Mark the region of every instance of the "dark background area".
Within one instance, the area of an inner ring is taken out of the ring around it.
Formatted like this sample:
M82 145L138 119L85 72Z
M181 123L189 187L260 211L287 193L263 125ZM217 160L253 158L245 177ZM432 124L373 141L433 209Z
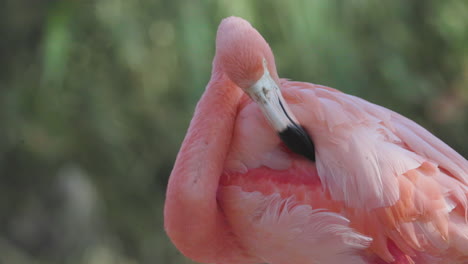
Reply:
M167 180L196 103L209 79L217 25L225 16L236 15L249 20L265 37L274 51L280 77L330 86L392 109L418 122L466 157L468 153L468 1L445 0L343 1L214 1L126 0L64 1L2 0L0 7L0 263L16 264L31 263L89 263L93 264L190 263L171 244L163 230L162 211Z

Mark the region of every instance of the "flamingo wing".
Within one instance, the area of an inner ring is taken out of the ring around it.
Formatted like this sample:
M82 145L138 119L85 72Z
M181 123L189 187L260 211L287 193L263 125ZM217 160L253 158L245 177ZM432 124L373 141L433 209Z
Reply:
M394 259L387 248L387 238L392 239L404 253L414 255L416 251L432 249L439 252L452 248L457 252L467 252L468 236L467 214L468 204L468 161L455 151L416 123L392 111L359 98L323 86L283 80L282 86L287 95L290 91L300 91L300 95L292 95L288 97L301 97L301 102L293 104L293 111L297 111L301 122L311 134L316 145L317 169L322 185L334 200L343 202L348 211L347 216L358 230L374 238L373 247L383 259L390 261Z

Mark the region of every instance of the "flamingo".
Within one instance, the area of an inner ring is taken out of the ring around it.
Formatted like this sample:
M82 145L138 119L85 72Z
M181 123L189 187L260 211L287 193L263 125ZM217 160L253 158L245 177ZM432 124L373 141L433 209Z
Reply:
M216 50L211 78L197 106L168 182L164 213L165 230L176 247L187 257L201 263L247 264L252 263L289 264L332 263L468 263L468 162L461 155L416 123L388 109L325 86L278 78L273 54L267 42L247 21L237 17L229 17L222 21L217 31Z

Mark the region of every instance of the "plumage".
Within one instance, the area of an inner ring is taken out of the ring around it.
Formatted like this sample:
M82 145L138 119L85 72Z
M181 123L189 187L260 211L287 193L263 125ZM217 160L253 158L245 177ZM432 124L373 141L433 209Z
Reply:
M390 110L328 87L282 79L276 80L291 111L309 134L315 145L316 162L312 162L288 150L274 131L257 105L242 90L256 80L233 81L227 68L242 62L229 60L229 66L218 59L218 53L223 47L218 43L212 79L198 105L169 181L165 211L165 224L168 234L177 247L187 256L197 261L207 263L260 263L283 264L338 263L468 263L468 161L455 151L416 123ZM256 32L247 22L239 18L228 18L222 22L218 33L223 43L229 40L229 33L240 32L258 49L268 50L252 31ZM247 78L243 71L258 64L252 63L233 73L236 78ZM270 71L276 72L272 55L265 54ZM253 50L245 51L248 60Z

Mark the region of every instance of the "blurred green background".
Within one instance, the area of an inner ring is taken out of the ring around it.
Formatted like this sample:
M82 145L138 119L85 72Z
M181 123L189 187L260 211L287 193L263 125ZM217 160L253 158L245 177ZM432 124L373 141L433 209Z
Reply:
M167 180L196 103L209 79L217 25L224 16L237 15L249 20L266 38L275 53L280 76L331 86L402 113L423 125L466 157L468 151L468 1L440 0L420 1L280 1L215 1L125 0L63 1L3 0L0 4L0 192L0 263L89 263L93 264L190 263L170 243L163 230L162 211Z

